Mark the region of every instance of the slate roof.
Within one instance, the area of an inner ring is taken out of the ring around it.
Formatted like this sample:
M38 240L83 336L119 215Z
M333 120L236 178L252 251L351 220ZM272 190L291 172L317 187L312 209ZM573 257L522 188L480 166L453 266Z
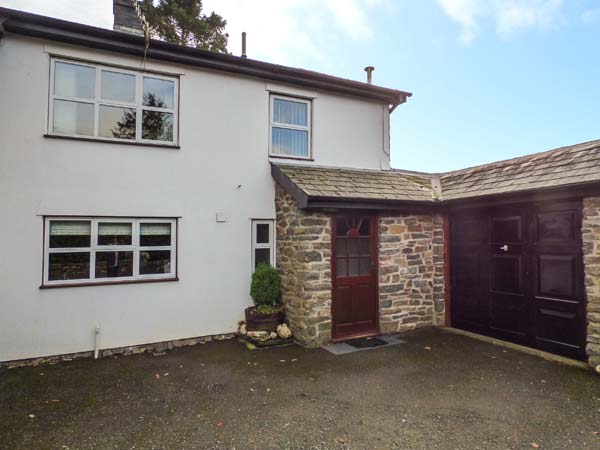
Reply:
M488 195L503 194L600 181L600 140L580 144L470 168L440 174L443 194L443 200L450 200Z
M285 180L290 183L296 193L308 199L367 200L401 202L436 203L453 200L468 199L493 195L500 195L600 182L600 140L598 140L484 165L438 174L421 173L396 170L365 170L301 165L273 164L273 175L277 181Z
M308 197L316 198L366 200L392 200L426 202L433 202L433 197L431 179L429 175L403 173L395 171L347 169L328 167L320 167L304 165L292 165L274 164L275 168L288 179Z

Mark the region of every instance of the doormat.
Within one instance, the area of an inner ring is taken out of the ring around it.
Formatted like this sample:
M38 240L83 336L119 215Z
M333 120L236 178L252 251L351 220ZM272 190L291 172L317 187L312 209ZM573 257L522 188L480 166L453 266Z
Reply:
M397 335L387 335L383 336L379 336L376 338L368 338L356 339L349 341L331 344L321 347L325 350L335 355L341 355L361 351L371 350L379 348L383 348L391 346L406 343ZM356 344L357 341L367 341L367 344L362 343ZM354 341L355 345L351 344ZM374 343L371 341L377 341Z
M388 343L380 339L373 337L369 338L365 338L353 339L345 342L348 344L358 349L370 348L387 345Z

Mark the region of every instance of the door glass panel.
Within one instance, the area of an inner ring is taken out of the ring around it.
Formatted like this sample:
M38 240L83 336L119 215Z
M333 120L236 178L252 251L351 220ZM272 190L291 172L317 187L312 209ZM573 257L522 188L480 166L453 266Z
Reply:
M361 258L360 259L360 275L369 275L371 270L371 261L370 257L363 257Z
M347 276L347 260L344 258L337 258L336 265L337 271L336 269L337 275L338 277L342 277Z
M341 217L336 220L336 235L342 237L346 236L347 233L350 228L349 224L346 218L345 217Z
M347 252L346 245L347 239L343 238L337 238L336 241L336 252L337 256L342 257L347 256Z
M348 272L349 276L357 276L360 274L359 269L359 259L357 258L350 258L349 261L349 268Z
M349 252L350 256L358 256L359 254L359 239L349 239Z
M360 247L359 251L361 255L365 256L366 255L370 255L370 238L363 238L359 240Z
M361 220L358 225L359 227L359 232L360 236L369 236L370 234L370 219L368 218L361 218Z

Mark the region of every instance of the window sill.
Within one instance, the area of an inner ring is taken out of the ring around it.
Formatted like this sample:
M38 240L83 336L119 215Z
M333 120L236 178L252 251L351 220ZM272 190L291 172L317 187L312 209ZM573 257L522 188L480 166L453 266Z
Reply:
M156 283L159 282L170 282L179 281L179 277L175 277L171 278L165 278L142 280L144 279L111 281L93 282L66 283L58 284L43 284L39 286L39 289L45 289L64 288L73 287L96 286L116 285L127 284Z
M293 160L310 161L314 161L314 158L310 157L299 157L280 155L274 155L270 154L269 157L270 158L282 159Z
M150 147L161 148L178 149L182 148L180 146L175 144L151 143L131 141L121 140L112 140L90 137L61 135L57 134L51 134L48 133L44 134L44 138L60 139L81 141L92 142L98 142L107 144L128 145Z

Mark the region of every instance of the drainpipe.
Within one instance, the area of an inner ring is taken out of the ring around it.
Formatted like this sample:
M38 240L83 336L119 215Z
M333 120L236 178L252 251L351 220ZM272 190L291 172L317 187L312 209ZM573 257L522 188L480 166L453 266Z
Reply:
M98 359L99 355L99 342L101 330L99 326L96 326L95 330L94 349L94 359Z

